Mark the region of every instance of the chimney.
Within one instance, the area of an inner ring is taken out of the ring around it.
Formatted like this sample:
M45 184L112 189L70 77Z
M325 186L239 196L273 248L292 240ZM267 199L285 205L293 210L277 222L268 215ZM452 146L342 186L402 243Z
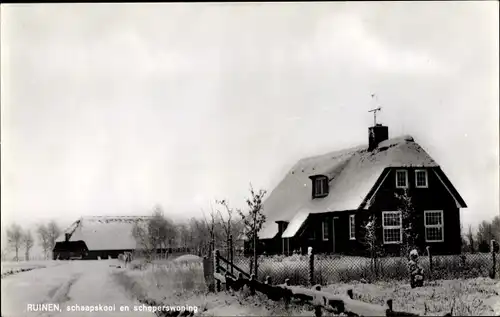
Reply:
M276 223L278 224L279 232L280 237L281 235L286 229L289 223L290 222L284 221L276 221Z
M376 124L375 126L371 127L369 127L369 142L368 151L372 151L377 147L379 143L388 139L388 127L380 124Z
M70 239L70 234L69 233L65 233L65 240L67 243Z

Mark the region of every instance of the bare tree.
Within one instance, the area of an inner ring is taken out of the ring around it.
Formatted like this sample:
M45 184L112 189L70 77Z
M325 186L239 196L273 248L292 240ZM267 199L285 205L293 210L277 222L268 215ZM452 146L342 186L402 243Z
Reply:
M209 213L210 219L207 219L207 218L203 210L202 211L203 214L206 227L209 234L210 241L209 242L209 253L210 253L215 250L216 246L217 229L216 212L214 211L212 205L211 208L211 212Z
M160 206L155 206L152 217L147 220L141 221L140 220L135 223L132 230L132 235L136 241L138 250L145 258L147 262L151 262L158 250L165 250L167 249L167 245L171 245L176 237L176 232L174 224L170 219L166 218L162 209Z
M495 216L492 221L493 232L495 240L500 243L500 216Z
M472 227L470 224L468 227L468 231L466 235L467 242L468 244L469 252L474 253L475 251L475 246L474 235L472 231Z
M23 238L22 230L20 226L14 223L11 227L7 229L7 242L9 247L15 251L15 261L19 261L19 249L21 248L22 244L22 236Z
M175 242L176 240L176 246L185 249L191 244L190 238L191 240L192 233L189 227L188 223L182 222L175 225L175 233L176 237Z
M34 240L30 230L29 229L25 231L22 237L22 244L25 250L25 260L28 261L29 261L30 257L30 251L31 249L34 245Z
M481 252L488 252L490 248L490 242L493 238L493 240L500 241L500 217L496 215L491 222L485 220L480 223L476 235L476 240L478 244L478 250Z
M231 229L232 233L231 232L233 239L233 247L241 251L243 250L244 245L243 241L245 240L245 226L243 221L239 215L239 210L235 210L238 212L238 218L235 219L232 223Z
M189 230L192 237L192 241L193 247L197 249L197 252L199 256L208 254L210 251L211 242L207 241L206 237L210 235L208 228L205 221L200 219L192 218L189 223Z
M396 197L399 201L399 206L398 210L401 211L402 219L403 240L401 252L401 256L405 257L409 255L410 250L416 248L416 244L418 237L418 232L415 227L415 224L419 223L417 218L418 218L413 202L408 190L404 188L403 194L394 193Z
M258 272L257 265L258 234L266 220L262 207L263 199L267 191L261 189L256 193L250 183L250 193L251 195L246 201L249 209L248 214L244 214L240 209L239 213L245 226L245 230L247 238L252 243L253 255L253 266L256 277Z
M53 220L52 220L48 223L47 228L50 246L50 250L52 250L54 247L56 243L57 238L61 235L62 231L58 224Z
M132 230L132 235L136 242L137 246L137 250L145 259L148 263L152 262L153 258L153 254L156 248L156 241L152 235L150 235L149 229L149 223L150 222L146 221L139 220L134 223Z
M227 254L229 257L230 249L230 239L232 239L233 235L233 217L234 209L230 207L227 201L228 200L222 199L224 200L216 200L216 203L224 208L226 216L225 220L220 209L216 209L219 216L223 231L224 231L224 236L226 243L226 248Z
M173 221L165 216L163 210L158 206L151 221L155 222L149 225L158 232L158 237L159 241L158 241L160 248L166 250L167 246L172 248L172 242L175 241L177 235L178 235Z
M383 250L380 240L377 234L380 228L378 223L378 219L375 215L371 215L368 220L364 226L364 234L362 242L367 248L369 253L370 253L372 272L377 272L377 258L382 254Z
M160 206L156 206L153 211L153 216L148 222L147 229L147 233L149 236L150 241L155 250L159 249L160 251L166 243L167 238L166 229L166 220L164 216L164 212Z
M47 226L43 224L42 224L38 226L37 231L38 239L41 247L42 247L44 254L44 258L47 259L49 251L50 249L51 251L51 244L49 232Z

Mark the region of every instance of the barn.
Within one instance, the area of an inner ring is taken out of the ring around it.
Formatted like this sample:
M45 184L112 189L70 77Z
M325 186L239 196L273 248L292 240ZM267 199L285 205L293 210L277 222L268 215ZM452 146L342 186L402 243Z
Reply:
M131 252L136 249L136 242L132 234L132 229L135 223L146 221L151 217L141 216L120 216L116 217L96 216L90 217L83 217L74 222L56 241L53 251L53 259L68 259L72 258L95 259L117 258L119 254L126 252Z

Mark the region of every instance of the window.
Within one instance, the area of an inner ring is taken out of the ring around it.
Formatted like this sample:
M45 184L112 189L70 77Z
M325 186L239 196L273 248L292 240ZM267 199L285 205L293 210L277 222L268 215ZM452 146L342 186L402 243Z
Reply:
M316 232L315 230L311 230L309 234L309 240L316 240Z
M425 236L426 242L444 242L443 225L443 210L434 210L432 211L424 211Z
M327 195L327 187L328 185L327 178L323 177L319 177L314 180L314 195L315 197L319 197Z
M402 242L402 216L400 211L386 211L382 213L383 231L383 242L386 244L396 244Z
M415 173L416 188L426 188L428 187L428 183L427 172L426 170L416 170Z
M408 178L407 171L405 170L397 170L396 173L396 188L407 188L408 186Z
M322 223L322 236L324 241L325 239L325 241L329 239L329 232L328 223L325 219Z
M349 218L349 234L350 240L355 240L355 215L350 215Z

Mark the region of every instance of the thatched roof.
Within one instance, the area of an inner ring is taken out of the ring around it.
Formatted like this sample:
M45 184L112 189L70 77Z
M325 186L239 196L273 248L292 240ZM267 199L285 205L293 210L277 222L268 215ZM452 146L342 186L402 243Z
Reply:
M83 217L73 223L55 242L61 242L65 241L65 233L70 235L69 241L84 241L90 251L97 250L128 250L136 248L136 242L132 234L132 229L135 223L148 220L151 217L131 216L121 216L115 217L95 216L93 217Z
M367 207L365 200L371 190L386 168L393 167L438 167L438 165L411 136L403 136L381 142L375 150L369 152L367 146L361 146L303 159L296 163L265 201L263 205L263 210L266 217L266 222L259 234L259 238L264 239L273 238L278 232L276 221L286 221L290 224L285 232L286 236L293 236L311 213L320 213L362 209ZM315 175L326 175L329 180L329 193L327 197L318 199L312 199L311 179L309 177ZM460 205L466 205L453 188ZM452 187L451 183L445 185Z

